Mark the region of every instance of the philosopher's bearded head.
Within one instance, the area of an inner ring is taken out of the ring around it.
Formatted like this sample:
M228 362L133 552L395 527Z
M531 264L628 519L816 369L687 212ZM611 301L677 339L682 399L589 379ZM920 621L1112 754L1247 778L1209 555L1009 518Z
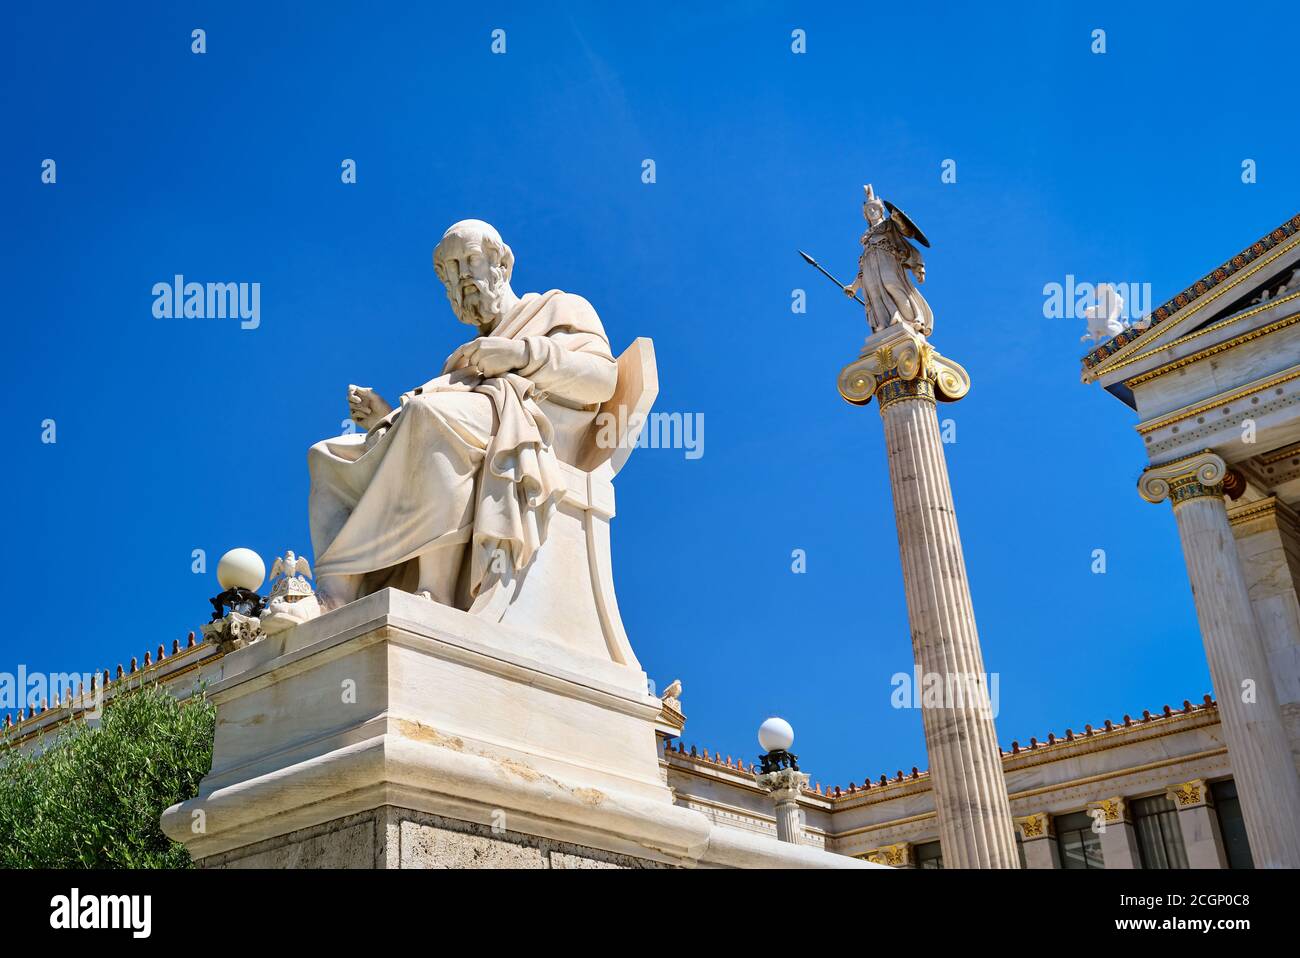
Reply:
M482 328L494 325L513 296L509 284L514 262L513 254L494 227L483 221L470 219L457 222L446 231L433 253L433 266L444 286L453 311L462 323Z

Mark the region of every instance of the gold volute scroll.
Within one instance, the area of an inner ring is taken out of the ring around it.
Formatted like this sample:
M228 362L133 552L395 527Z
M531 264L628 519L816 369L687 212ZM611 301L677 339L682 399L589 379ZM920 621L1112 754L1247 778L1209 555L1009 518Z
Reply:
M934 378L939 399L943 401L956 401L964 397L970 390L971 379L964 367L952 360L935 352L932 357L932 362L935 373Z
M840 394L848 402L855 405L864 405L869 403L881 381L881 370L879 360L875 353L861 358L847 366L840 373L838 384Z

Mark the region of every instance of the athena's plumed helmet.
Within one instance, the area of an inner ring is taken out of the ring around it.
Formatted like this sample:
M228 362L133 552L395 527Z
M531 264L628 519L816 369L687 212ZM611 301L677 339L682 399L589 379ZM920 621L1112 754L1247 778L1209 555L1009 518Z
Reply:
M872 184L865 184L864 189L865 196L864 203L864 216L868 207L875 207L879 213L883 215L885 210L883 202L875 195Z

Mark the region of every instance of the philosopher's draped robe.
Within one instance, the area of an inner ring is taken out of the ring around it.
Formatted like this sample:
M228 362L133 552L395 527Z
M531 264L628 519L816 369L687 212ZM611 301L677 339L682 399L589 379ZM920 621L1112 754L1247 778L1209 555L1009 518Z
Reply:
M922 335L929 334L933 324L933 316L929 306L906 274L907 269L913 269L922 264L921 254L902 236L898 226L892 219L886 219L866 232L862 237L863 251L860 256L858 276L854 285L862 290L867 305L868 321L873 331L879 331L898 321L906 322Z
M499 549L507 549L516 572L525 568L546 539L548 521L566 489L553 448L553 426L538 403L542 398L591 417L614 392L618 372L601 322L591 305L580 296L553 290L544 294L525 294L488 335L526 342L527 365L498 377L482 378L450 359L441 376L402 396L400 405L370 432L322 441L309 450L311 532L318 579L331 575L363 575L361 595L389 585L413 591L416 584L415 558L434 550L459 549L460 596L476 597Z

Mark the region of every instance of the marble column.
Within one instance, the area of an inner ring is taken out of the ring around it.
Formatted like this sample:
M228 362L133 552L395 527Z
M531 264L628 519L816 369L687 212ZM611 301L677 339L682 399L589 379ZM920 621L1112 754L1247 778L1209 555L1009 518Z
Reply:
M1045 812L1016 818L1015 823L1021 834L1026 869L1061 869L1059 848L1055 839L1051 816Z
M1094 831L1098 834L1105 869L1140 869L1142 865L1135 830L1130 820L1124 799L1119 796L1088 804L1087 808L1094 820Z
M1300 518L1275 496L1230 507L1228 514L1248 591L1295 763L1300 770L1300 598L1297 593L1297 583L1300 579Z
M787 768L757 776L756 782L758 786L768 792L774 803L778 841L801 845L803 841L803 828L802 815L798 802L800 794L809 781L809 776L794 769Z
M1139 482L1139 492L1151 503L1169 499L1173 506L1229 754L1253 856L1258 867L1300 867L1300 780L1292 757L1276 693L1227 515L1223 486L1228 470L1223 458L1208 450L1145 470Z
M1189 868L1223 869L1228 867L1227 859L1217 816L1210 802L1210 790L1204 780L1194 780L1171 787L1166 794L1175 804Z
M862 406L876 396L883 424L915 663L927 687L942 691L937 702L918 688L945 867L1020 867L982 658L936 410L936 400L957 401L969 391L970 381L965 369L937 353L924 337L897 323L869 337L860 358L840 372L839 389L846 401Z

